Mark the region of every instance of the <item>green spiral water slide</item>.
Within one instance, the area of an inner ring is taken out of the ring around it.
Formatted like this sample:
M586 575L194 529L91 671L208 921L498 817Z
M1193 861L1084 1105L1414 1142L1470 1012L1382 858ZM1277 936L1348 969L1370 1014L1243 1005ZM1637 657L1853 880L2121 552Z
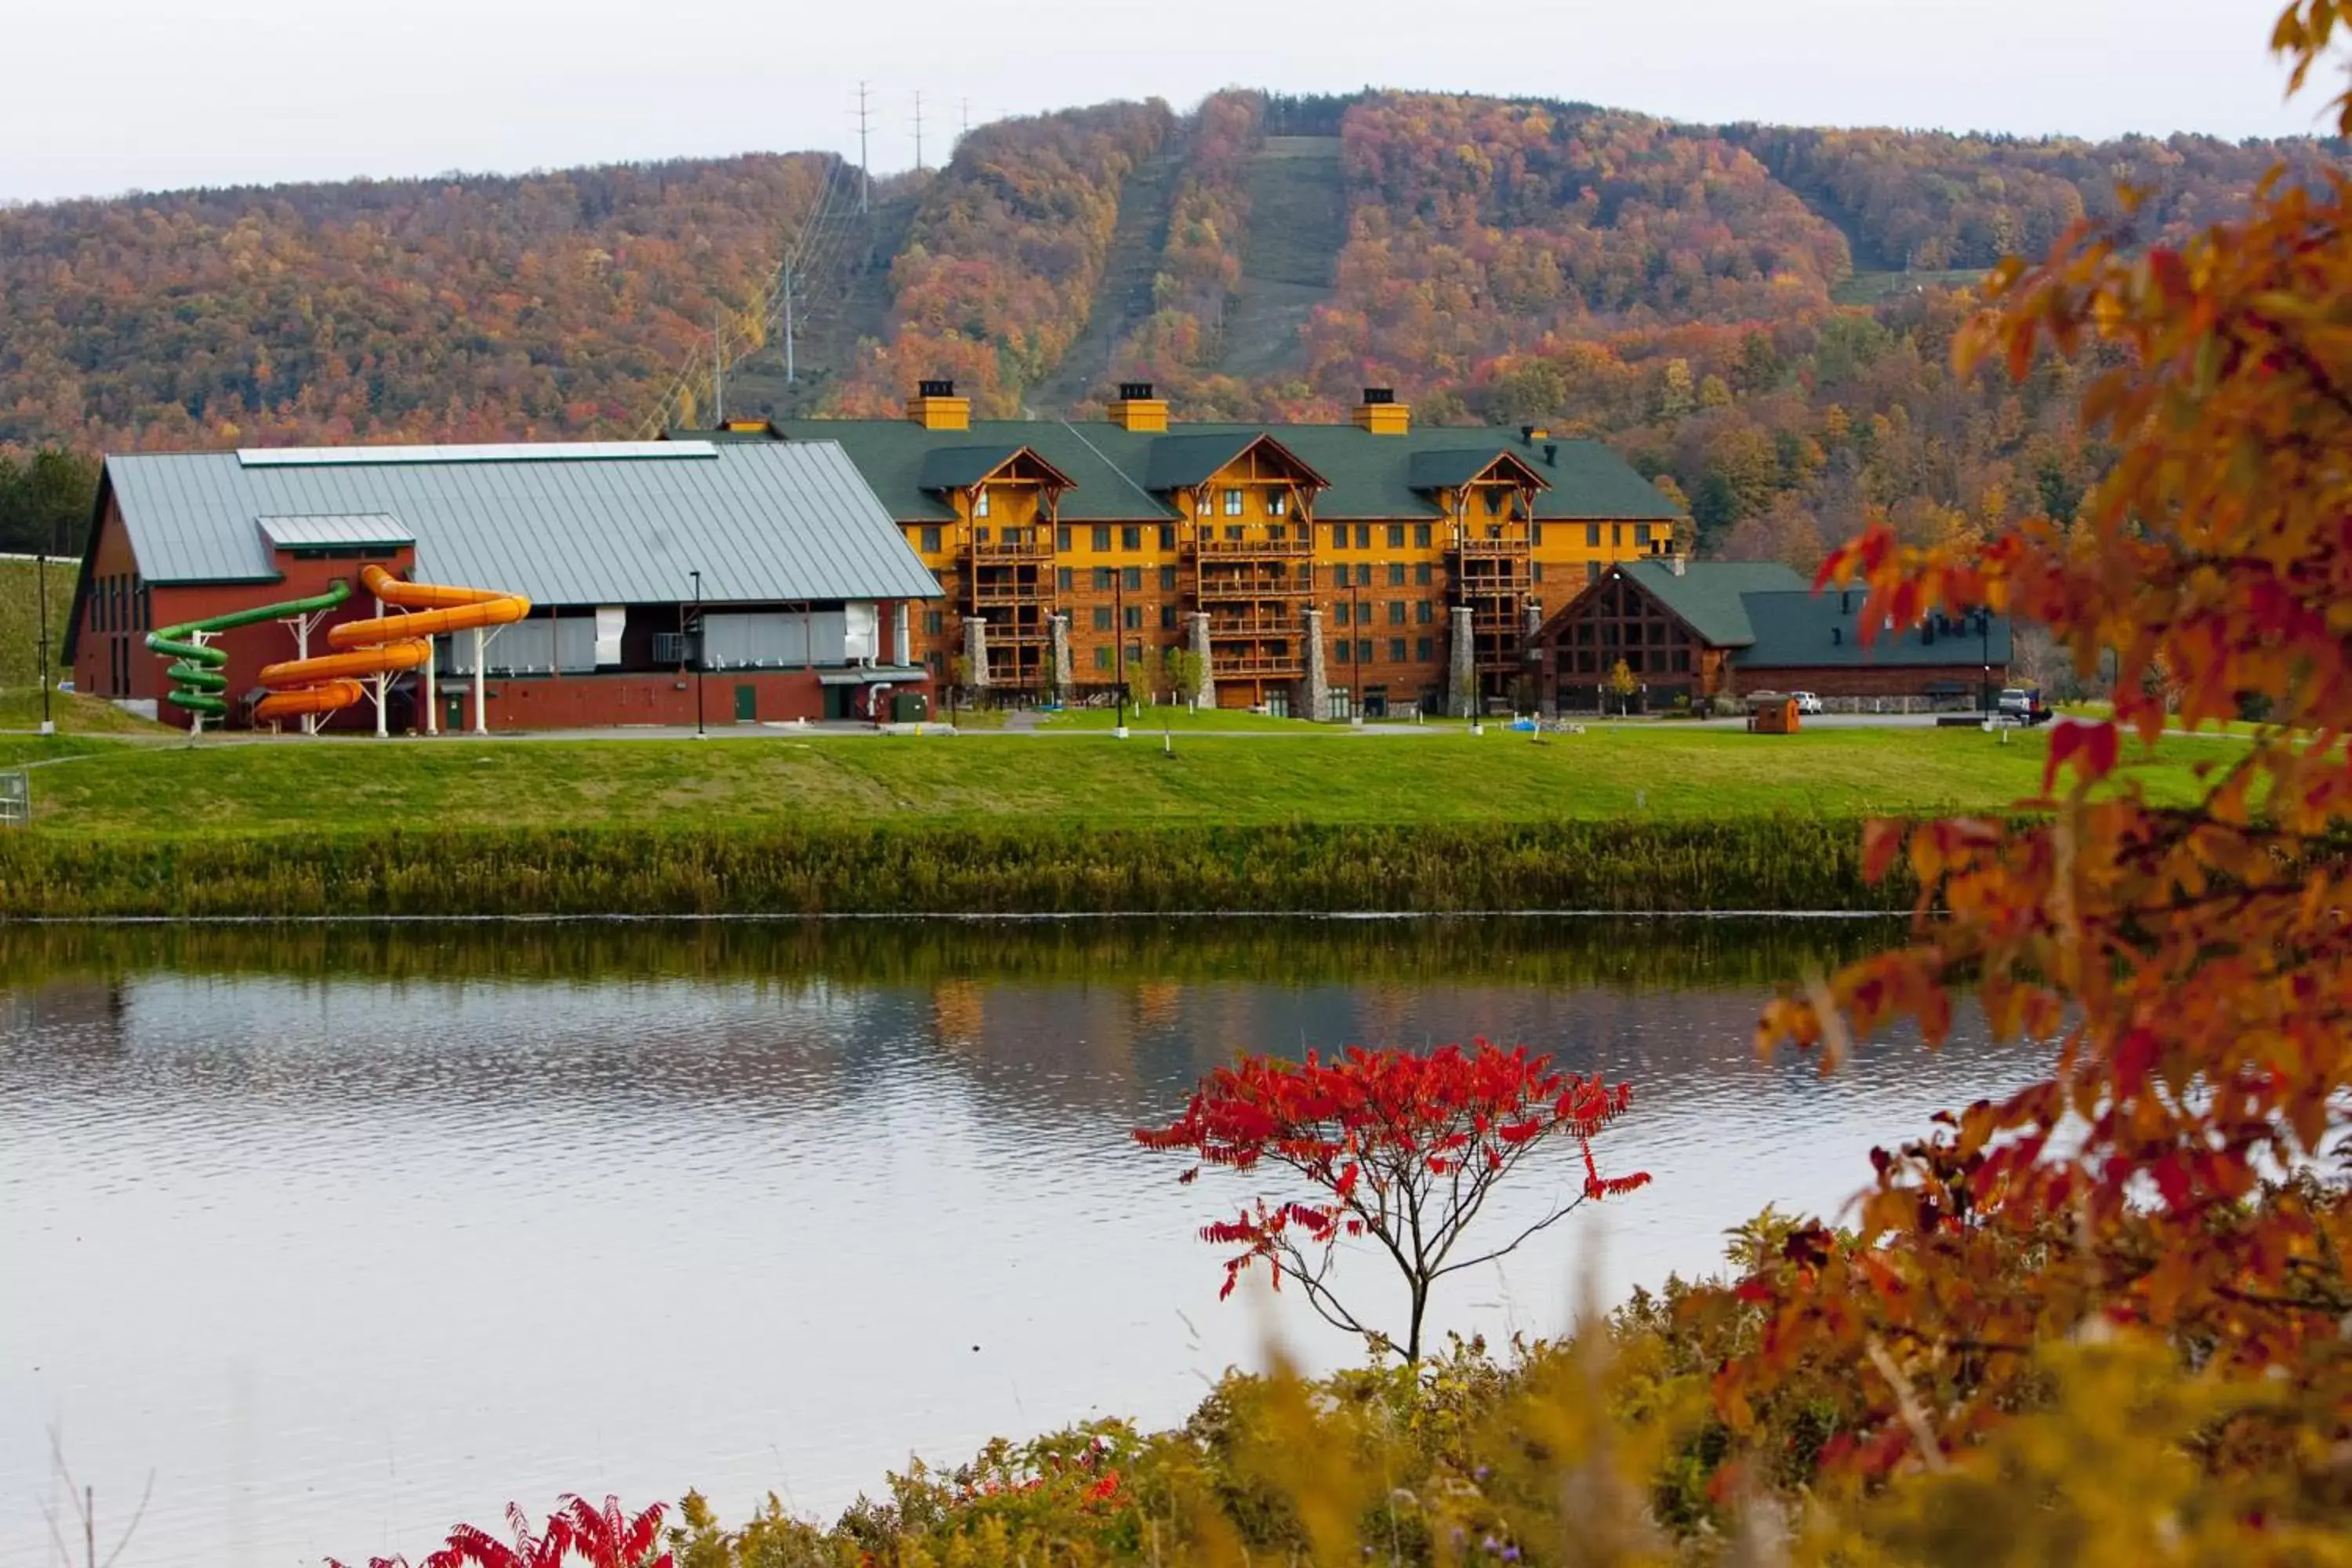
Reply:
M264 621L331 609L343 604L352 593L349 582L338 580L324 593L313 596L268 605L163 628L150 634L144 641L152 652L176 659L164 672L176 685L164 700L195 714L225 717L229 710L223 694L229 682L220 671L229 658L225 650L191 640L194 635L216 633Z

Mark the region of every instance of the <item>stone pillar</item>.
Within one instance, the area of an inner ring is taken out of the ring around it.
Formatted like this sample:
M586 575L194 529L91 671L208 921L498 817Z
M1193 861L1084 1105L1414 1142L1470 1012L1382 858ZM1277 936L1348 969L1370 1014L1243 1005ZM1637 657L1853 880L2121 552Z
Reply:
M967 668L966 686L975 689L983 689L989 687L988 651L984 619L976 616L969 616L963 618L964 654Z
M1480 709L1473 630L1474 609L1466 605L1456 605L1450 608L1451 628L1448 691L1450 714L1457 718L1475 718Z
M1215 707L1216 697L1212 658L1209 616L1202 612L1194 612L1189 617L1189 650L1199 660L1199 679L1195 691L1188 695L1195 703L1203 707Z
M1305 613L1304 636L1306 639L1305 672L1296 710L1298 716L1315 722L1329 721L1331 715L1330 693L1327 669L1322 613L1318 607L1308 607Z
M1065 611L1055 614L1049 620L1051 679L1054 700L1066 706L1073 696L1075 681L1069 633L1070 626L1068 612Z

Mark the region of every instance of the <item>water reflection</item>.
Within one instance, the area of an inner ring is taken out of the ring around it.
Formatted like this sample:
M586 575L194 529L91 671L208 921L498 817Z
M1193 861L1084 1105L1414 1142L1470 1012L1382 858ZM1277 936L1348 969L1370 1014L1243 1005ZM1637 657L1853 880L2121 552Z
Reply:
M0 929L0 1562L41 1561L47 1422L60 1420L76 1469L126 1502L151 1465L159 1476L139 1562L290 1563L424 1546L448 1522L572 1489L665 1497L698 1484L734 1514L766 1488L830 1511L916 1449L951 1460L993 1430L1026 1432L1097 1413L1171 1421L1272 1325L1324 1363L1349 1351L1302 1316L1215 1301L1214 1255L1188 1237L1240 1184L1174 1185L1175 1163L1132 1150L1126 1130L1168 1110L1205 1065L1234 1051L1486 1037L1539 1046L1580 1069L1636 1080L1638 1112L1607 1147L1612 1165L1653 1171L1653 1188L1455 1291L1444 1321L1489 1332L1556 1329L1580 1268L1595 1268L1605 1291L1712 1264L1721 1230L1765 1203L1829 1208L1860 1182L1865 1149L2022 1073L1970 1036L1938 1056L1882 1047L1826 1084L1801 1063L1757 1064L1747 1043L1765 981L1886 937L1883 929L1451 922L1205 925Z

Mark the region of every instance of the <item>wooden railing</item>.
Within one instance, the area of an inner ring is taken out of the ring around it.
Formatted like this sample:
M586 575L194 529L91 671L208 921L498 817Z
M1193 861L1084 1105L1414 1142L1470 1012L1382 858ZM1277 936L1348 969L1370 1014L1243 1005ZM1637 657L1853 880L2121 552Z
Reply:
M1229 559L1255 557L1262 558L1297 559L1312 557L1314 546L1311 537L1300 536L1279 540L1246 539L1233 541L1196 537L1192 548L1200 556Z

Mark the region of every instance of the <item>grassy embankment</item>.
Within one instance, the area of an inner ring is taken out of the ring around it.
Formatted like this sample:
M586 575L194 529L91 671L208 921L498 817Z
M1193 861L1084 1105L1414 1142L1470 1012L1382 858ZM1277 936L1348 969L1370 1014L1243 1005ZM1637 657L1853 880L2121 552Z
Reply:
M753 738L707 741L206 743L190 749L69 739L0 749L84 748L89 754L35 770L36 827L0 842L0 910L19 914L647 913L1162 910L1889 909L1908 892L1860 883L1856 825L1873 812L2000 811L2037 787L2046 738L2019 734L2004 746L1974 731L1820 730L1784 739L1649 725L1543 740L1498 732L1378 738L1308 730L1301 740L1190 737L1170 755L1142 737ZM2182 740L2137 765L2160 795L2186 795L2189 763L2217 742Z
M39 570L33 561L0 558L0 731L34 729L43 717L39 679L40 615ZM48 712L61 731L121 733L160 730L101 700L53 690ZM74 586L75 563L52 561L47 574L51 655L58 655Z

